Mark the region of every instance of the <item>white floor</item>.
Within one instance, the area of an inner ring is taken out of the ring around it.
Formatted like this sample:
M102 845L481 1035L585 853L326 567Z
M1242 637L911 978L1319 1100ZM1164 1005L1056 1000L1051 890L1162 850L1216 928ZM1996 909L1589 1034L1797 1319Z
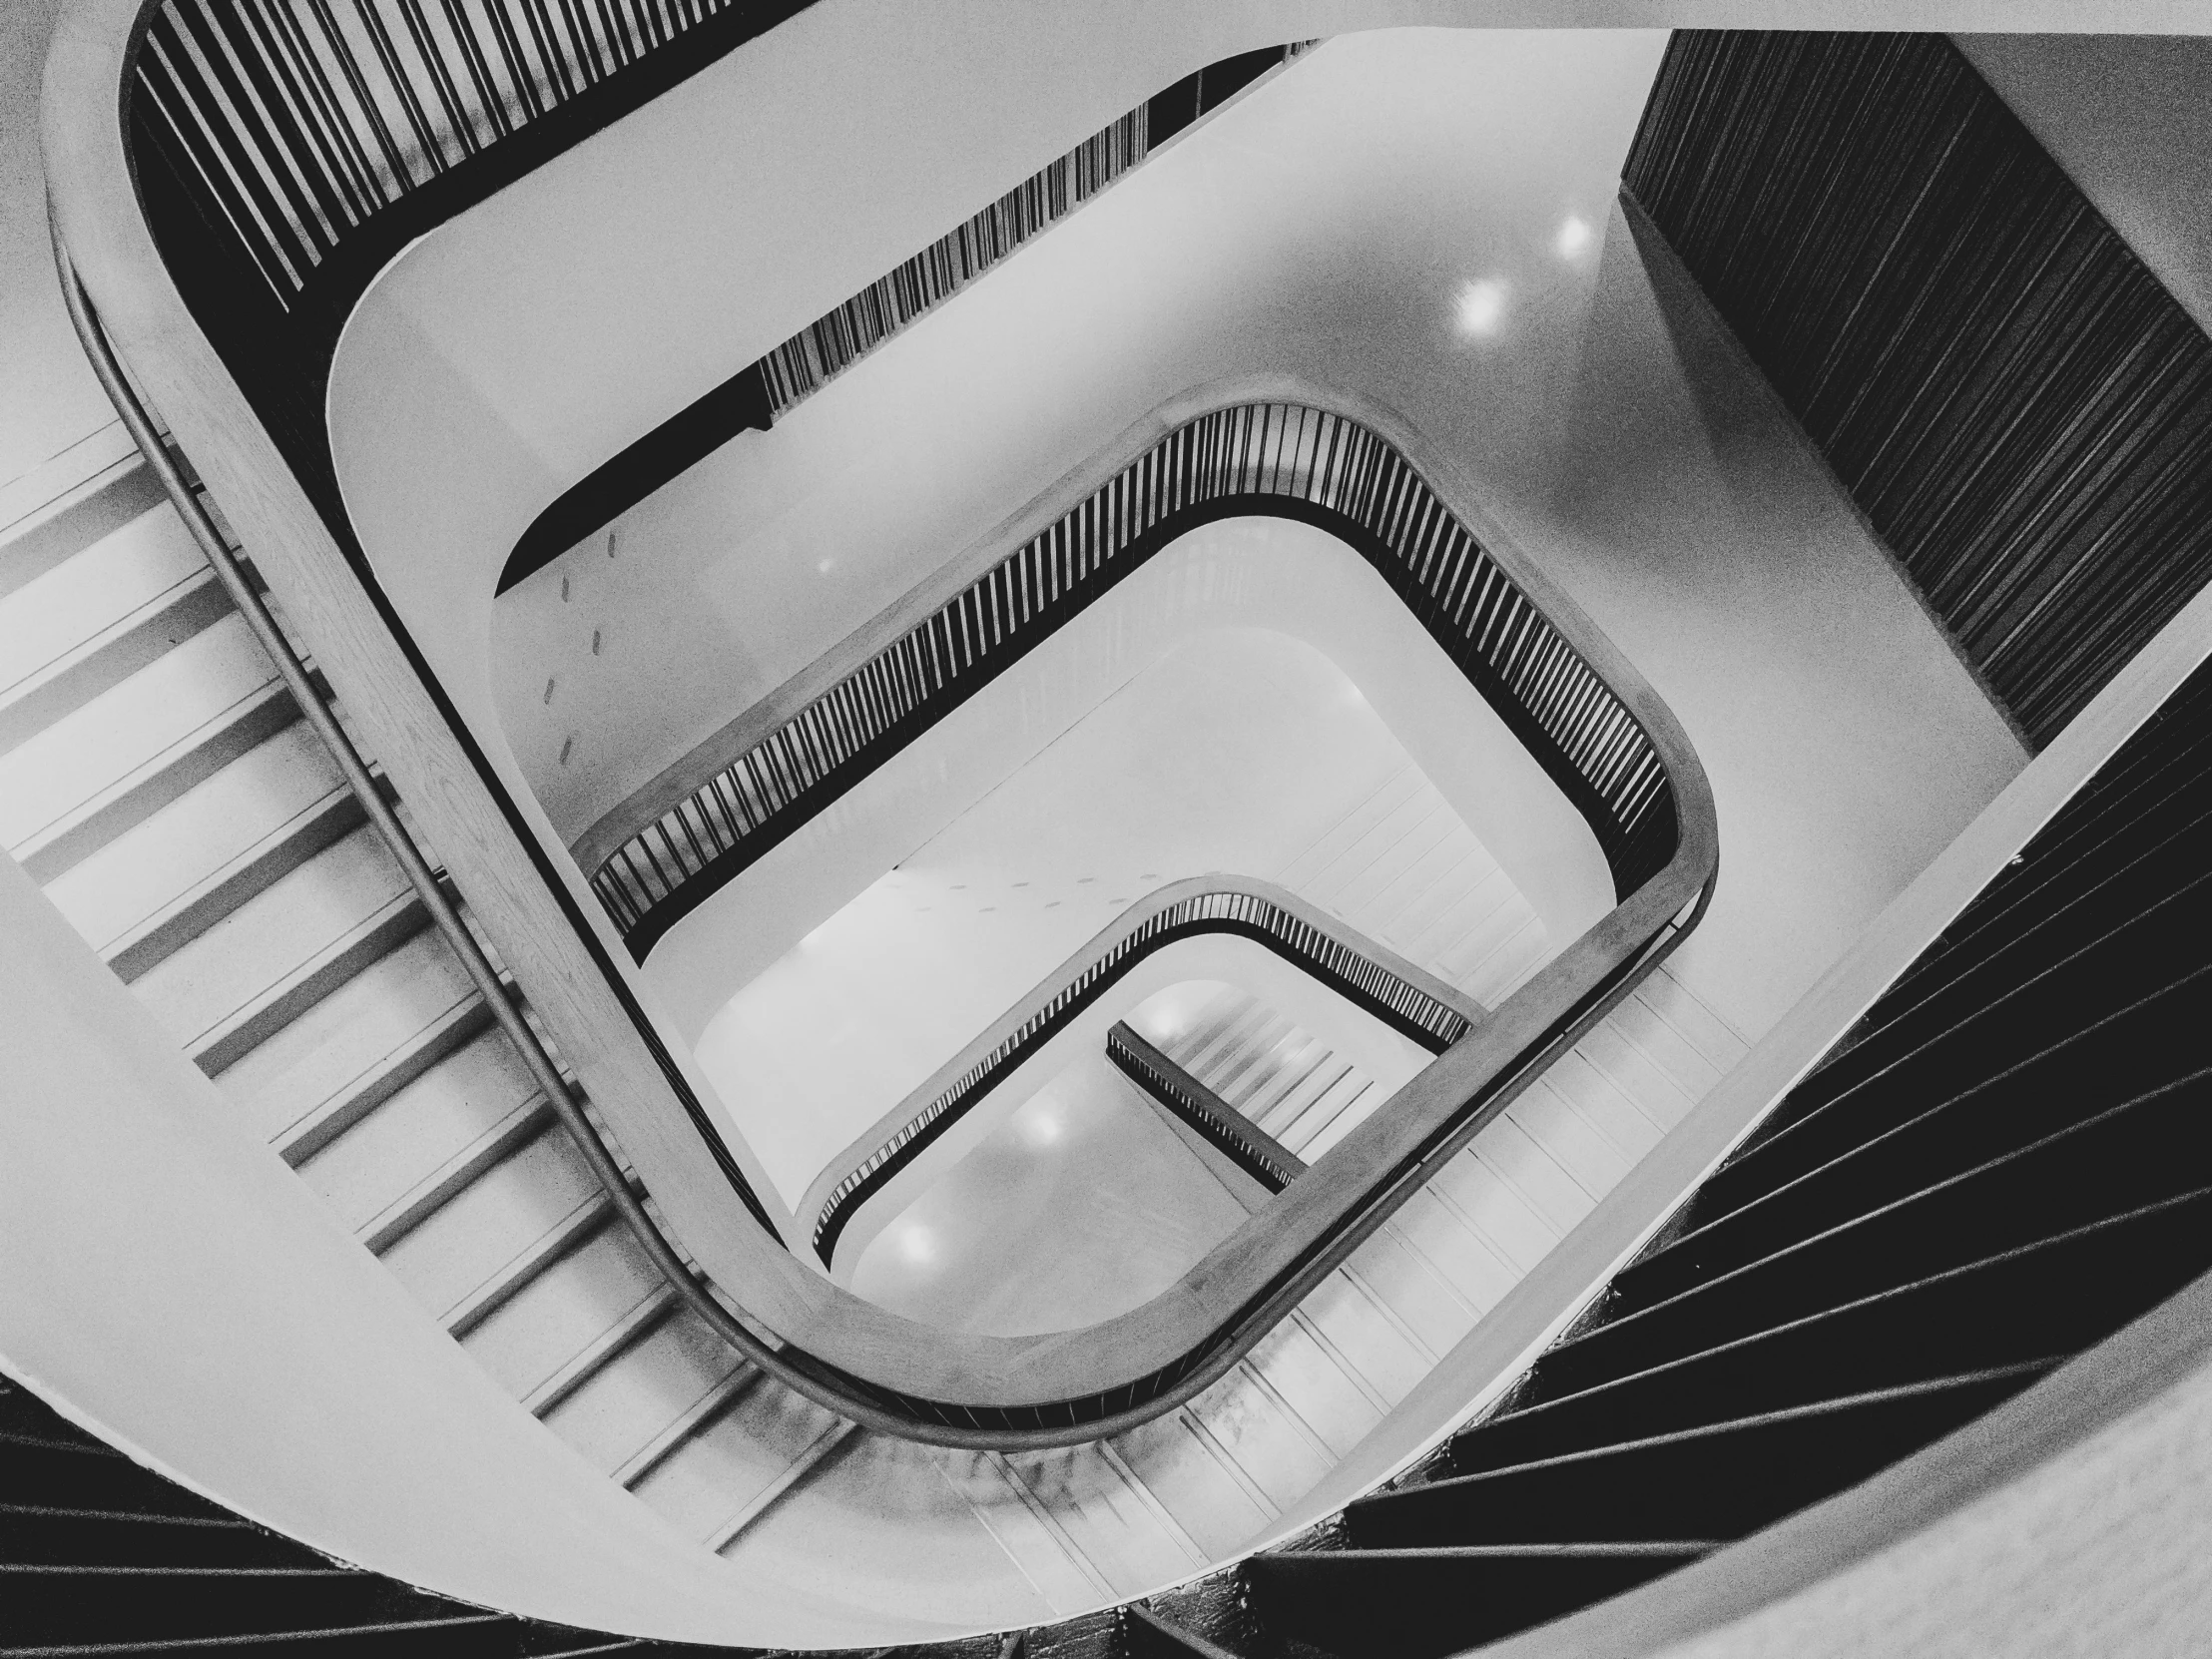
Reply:
M1098 1049L1066 1066L872 1241L855 1266L849 1288L871 1302L912 1319L956 1330L1010 1336L1078 1329L1116 1317L1164 1291L1246 1220L1247 1211Z
M1286 1027L1355 1071L1366 1090L1339 1113L1332 1144L1431 1061L1428 1052L1253 941L1232 935L1203 935L1170 944L1146 960L1155 971L1122 980L1071 1030L991 1092L983 1104L997 1125L890 1219L867 1214L898 1199L888 1194L862 1210L862 1225L878 1228L850 1269L848 1288L894 1313L955 1329L1008 1336L1081 1328L1133 1309L1169 1287L1245 1220L1248 1209L1105 1056L1102 1026L1120 1019L1175 1058L1209 1027L1210 1016L1222 1008L1256 1009L1276 1039ZM1281 1067L1280 1042L1249 1044L1225 1029L1206 1055L1236 1076L1201 1076L1239 1110L1248 1110L1247 1070ZM1205 975L1148 987L1179 970Z
M1310 856L1330 831L1390 787L1423 791L1432 833L1447 830L1480 847L1352 680L1313 647L1266 629L1221 629L1199 635L1138 676L808 934L797 947L739 988L706 1024L697 1057L788 1200L796 1203L823 1168L991 1022L1024 999L1138 897L1173 880L1214 871L1307 882L1328 861ZM1049 645L983 696L1018 703L1029 681L1055 673ZM1545 934L1531 915L1530 948L1511 960L1521 975L1543 960ZM1503 881L1498 902L1518 902Z

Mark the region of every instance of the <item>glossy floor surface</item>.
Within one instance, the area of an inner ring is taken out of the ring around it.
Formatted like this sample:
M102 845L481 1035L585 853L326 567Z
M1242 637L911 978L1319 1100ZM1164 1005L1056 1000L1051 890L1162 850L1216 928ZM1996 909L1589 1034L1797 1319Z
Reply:
M873 1303L925 1323L1006 1336L1077 1328L1109 1319L1163 1292L1266 1201L1266 1194L1183 1130L1107 1057L1100 1027L1120 1018L1161 1051L1205 1066L1202 1079L1230 1108L1274 1130L1309 1163L1386 1101L1431 1055L1250 939L1217 934L1179 940L1147 959L1148 974L1120 984L1068 1034L986 1097L995 1127L875 1232L849 1270L849 1287ZM1140 987L1182 970L1221 976L1181 979L1146 994Z

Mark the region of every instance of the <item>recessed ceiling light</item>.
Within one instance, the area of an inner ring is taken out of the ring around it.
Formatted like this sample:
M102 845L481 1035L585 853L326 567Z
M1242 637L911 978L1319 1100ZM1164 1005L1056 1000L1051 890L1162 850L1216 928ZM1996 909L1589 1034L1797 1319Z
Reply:
M1492 277L1468 281L1458 291L1455 306L1455 321L1459 332L1466 337L1484 337L1495 333L1501 323L1506 299L1506 286L1502 279Z

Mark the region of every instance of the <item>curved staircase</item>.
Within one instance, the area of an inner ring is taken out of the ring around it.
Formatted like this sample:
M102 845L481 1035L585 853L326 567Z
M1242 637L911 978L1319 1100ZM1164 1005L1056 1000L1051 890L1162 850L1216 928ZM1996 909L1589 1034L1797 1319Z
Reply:
M865 1569L910 1575L917 1613L979 1624L1041 1623L1158 1590L1248 1548L1392 1409L1743 1050L1740 1041L1661 970L1218 1385L1170 1416L1108 1440L1041 1454L953 1453L860 1431L754 1371L681 1307L612 1208L238 618L211 587L176 516L128 463L98 485L74 547L17 535L0 548L0 671L11 683L0 716L0 834L225 1095L524 1409L710 1550L757 1552L805 1582ZM1525 968L1533 918L1490 863L1429 826L1434 804L1400 789L1309 856L1303 878L1494 993Z

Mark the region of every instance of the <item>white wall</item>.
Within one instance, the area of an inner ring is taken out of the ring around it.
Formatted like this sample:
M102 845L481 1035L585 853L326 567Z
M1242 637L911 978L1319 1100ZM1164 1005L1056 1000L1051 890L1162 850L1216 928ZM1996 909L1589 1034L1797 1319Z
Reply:
M910 1608L891 1621L870 1611L864 1589L840 1601L821 1600L717 1558L609 1480L506 1396L271 1150L244 1134L228 1105L10 858L0 860L0 1365L87 1428L169 1477L332 1556L450 1596L558 1621L670 1639L816 1647L914 1639Z

